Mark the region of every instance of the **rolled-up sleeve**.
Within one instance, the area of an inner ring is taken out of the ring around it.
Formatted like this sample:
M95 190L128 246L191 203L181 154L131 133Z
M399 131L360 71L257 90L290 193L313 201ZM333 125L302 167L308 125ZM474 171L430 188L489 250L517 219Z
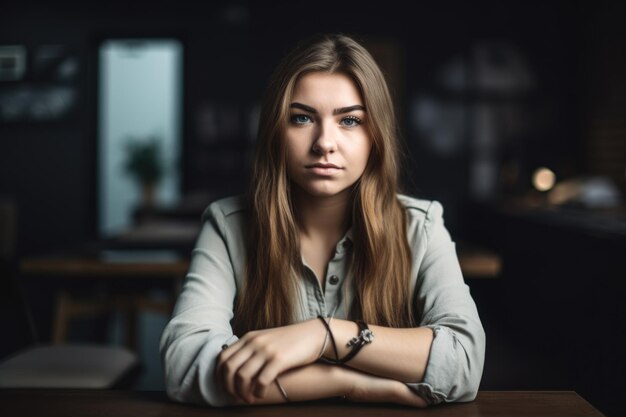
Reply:
M419 228L422 242L427 243L418 270L415 291L415 306L420 318L420 326L428 327L433 330L434 336L424 377L421 382L406 384L430 404L471 401L475 399L483 372L485 349L485 334L473 299L470 294L469 287L465 284L459 264L455 245L443 223L443 210L440 203L433 201L428 207L423 227Z
M222 406L229 404L229 398L220 385L215 383L214 374L216 359L223 344L232 344L237 340L229 323L233 316L233 304L236 291L234 272L225 240L224 216L218 205L212 204L203 214L203 225L191 256L190 266L186 276L171 319L161 337L160 350L165 376L166 392L172 400Z

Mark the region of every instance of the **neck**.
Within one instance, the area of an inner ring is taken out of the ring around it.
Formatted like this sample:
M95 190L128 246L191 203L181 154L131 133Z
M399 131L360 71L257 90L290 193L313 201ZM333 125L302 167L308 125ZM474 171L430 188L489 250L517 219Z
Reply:
M293 188L293 201L297 219L301 233L308 238L324 236L328 239L337 240L346 232L350 224L352 206L351 189L344 190L342 193L328 197L320 197L312 196L294 185Z

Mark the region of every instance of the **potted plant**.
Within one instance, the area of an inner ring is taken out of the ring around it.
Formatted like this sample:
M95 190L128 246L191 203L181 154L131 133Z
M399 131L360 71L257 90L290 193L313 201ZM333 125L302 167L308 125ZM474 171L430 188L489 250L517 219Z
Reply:
M164 175L164 169L160 154L160 140L156 137L149 137L145 139L129 139L126 144L127 157L125 163L125 169L128 174L132 176L142 189L143 201L144 206L149 207L154 206L156 186Z

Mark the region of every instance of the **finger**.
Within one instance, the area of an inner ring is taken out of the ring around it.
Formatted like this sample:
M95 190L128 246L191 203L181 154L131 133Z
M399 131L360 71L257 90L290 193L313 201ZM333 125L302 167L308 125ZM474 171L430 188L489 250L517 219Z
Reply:
M217 358L217 362L215 370L215 376L216 380L221 381L224 379L223 370L223 366L226 361L241 349L245 345L239 340L229 346L227 345L222 345L222 350L219 354Z
M238 370L235 376L235 388L239 397L243 398L246 402L251 403L255 400L252 390L255 378L258 373L263 367L266 362L266 358L257 352L250 357Z
M257 375L255 379L254 394L257 398L264 398L269 387L282 372L286 370L283 365L279 361L274 359L266 364L263 368Z
M236 342L229 346L226 344L222 345L222 349L219 354L219 357L222 363L224 362L235 353L244 346L244 342L243 344L240 340Z
M222 377L222 371L221 373L223 362L223 353L226 348L228 348L228 344L227 346L226 344L222 346L222 351L218 353L218 355L216 359L216 362L214 372L214 377L216 381L221 381Z
M239 397L236 391L235 382L235 376L240 367L252 356L253 352L251 349L246 348L242 348L225 361L222 367L222 381L227 392L235 397Z

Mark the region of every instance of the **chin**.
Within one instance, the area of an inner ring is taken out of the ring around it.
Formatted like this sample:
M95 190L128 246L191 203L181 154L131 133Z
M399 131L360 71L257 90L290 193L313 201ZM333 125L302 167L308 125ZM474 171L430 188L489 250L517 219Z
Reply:
M310 185L305 187L299 186L299 188L307 194L313 197L320 198L327 198L336 196L343 193L347 191L349 187L340 187L334 186L328 187L310 186Z

